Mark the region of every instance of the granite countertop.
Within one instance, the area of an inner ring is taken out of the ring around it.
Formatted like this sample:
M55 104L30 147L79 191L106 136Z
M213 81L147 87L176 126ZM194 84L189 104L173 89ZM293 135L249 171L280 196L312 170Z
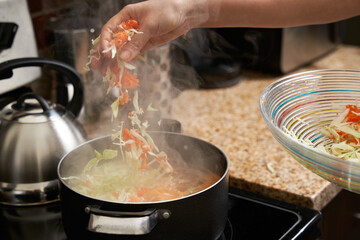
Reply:
M283 201L315 209L320 210L340 192L340 188L323 179L302 166L286 152L272 136L261 115L259 107L259 97L263 89L268 85L281 77L250 72L244 72L239 83L233 87L213 90L188 90L181 92L172 102L172 117L182 122L183 133L201 138L214 144L223 150L229 159L230 163L229 173L231 186ZM336 50L312 64L297 70L296 72L318 69L360 69L360 48L352 46L339 46Z

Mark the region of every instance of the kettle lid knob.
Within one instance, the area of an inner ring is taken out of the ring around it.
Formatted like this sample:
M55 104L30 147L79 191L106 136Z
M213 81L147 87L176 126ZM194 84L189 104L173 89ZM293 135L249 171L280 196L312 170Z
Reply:
M58 106L54 104L50 104L42 97L34 93L30 92L31 93L26 93L20 96L17 101L9 104L3 110L0 115L1 119L4 119L9 121L25 123L38 123L50 121L56 117L61 117L66 111L64 107Z

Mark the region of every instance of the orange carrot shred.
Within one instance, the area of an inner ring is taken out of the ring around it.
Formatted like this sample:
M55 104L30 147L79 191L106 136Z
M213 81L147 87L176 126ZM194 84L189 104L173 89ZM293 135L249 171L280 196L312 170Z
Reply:
M128 41L128 35L126 31L121 31L115 34L115 45L118 49L119 48L125 43Z
M139 85L139 81L136 77L136 76L126 71L125 70L122 78L121 81L121 86L125 89L131 89L137 87Z
M139 197L143 197L145 193L146 194L149 190L149 188L144 187L140 187L137 191L137 196Z
M116 198L118 198L120 194L117 190L116 192L113 192L113 196Z
M144 160L141 165L140 168L140 169L144 169L148 168L148 165L147 165L145 160Z
M130 99L129 100L129 96L127 92L124 92L124 93L121 100L119 101L119 105L123 105L127 103Z
M132 19L130 19L126 21L121 23L120 25L122 25L120 26L126 30L132 29L136 29L136 31L139 27L139 25L137 21Z
M349 111L346 117L346 121L348 122L359 123L360 121L360 115L358 115L360 112L360 108L359 108L355 105L347 105L346 108L350 110Z

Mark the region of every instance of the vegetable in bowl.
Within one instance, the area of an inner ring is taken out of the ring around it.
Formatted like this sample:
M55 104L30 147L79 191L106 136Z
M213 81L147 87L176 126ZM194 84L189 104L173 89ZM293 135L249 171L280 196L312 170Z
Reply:
M302 165L323 178L341 187L360 194L360 163L358 159L358 149L359 131L356 120L359 114L360 87L360 70L345 70L327 69L325 70L316 70L292 74L284 77L272 83L263 90L259 102L261 113L273 136L284 148L291 155Z
M360 108L355 105L347 105L345 110L327 126L323 126L320 130L322 134L332 140L333 143L325 145L319 145L316 149L330 154L339 158L351 161L360 163Z

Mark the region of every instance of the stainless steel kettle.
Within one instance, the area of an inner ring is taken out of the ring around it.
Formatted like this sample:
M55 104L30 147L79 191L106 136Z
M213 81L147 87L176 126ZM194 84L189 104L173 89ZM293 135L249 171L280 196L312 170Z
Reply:
M74 94L72 98L65 107L55 103L48 102L40 96L34 93L27 93L19 97L17 101L9 104L0 112L0 203L10 205L35 205L58 201L58 183L56 170L59 160L68 152L80 144L86 141L86 135L84 130L76 118L81 109L83 101L83 86L79 74L71 67L61 62L49 59L35 58L22 58L8 61L0 64L0 80L12 77L12 70L16 68L33 66L48 67L54 69L65 76L68 81L74 86Z

